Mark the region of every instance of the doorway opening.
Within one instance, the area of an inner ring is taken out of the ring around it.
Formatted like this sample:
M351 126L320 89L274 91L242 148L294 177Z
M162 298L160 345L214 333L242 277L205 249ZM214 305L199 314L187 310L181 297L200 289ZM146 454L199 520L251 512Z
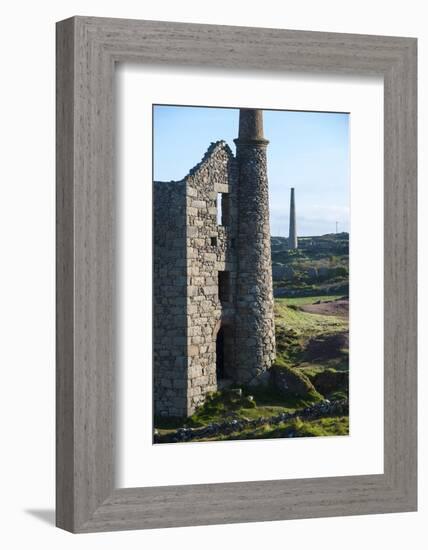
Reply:
M217 384L223 387L232 382L233 376L233 355L234 351L233 342L233 331L231 326L227 325L221 325L221 326L217 333L216 340L216 370Z
M224 340L224 329L222 326L217 333L216 346L216 369L217 381L225 379L225 373Z

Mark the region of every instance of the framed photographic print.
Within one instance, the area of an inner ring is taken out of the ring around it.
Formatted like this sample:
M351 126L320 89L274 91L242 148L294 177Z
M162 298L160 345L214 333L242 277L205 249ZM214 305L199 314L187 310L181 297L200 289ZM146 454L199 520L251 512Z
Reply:
M416 39L374 36L76 17L57 23L57 526L75 532L84 532L406 511L416 510Z
M349 301L348 267L349 249L348 114L162 105L153 105L154 148L153 229L154 238L153 321L154 378L153 391L155 422L154 443L333 435L348 435L349 325L348 321ZM225 140L212 142L201 161L180 181L159 181L157 174L174 175L180 162L200 150L199 143L213 135L223 135L235 126L236 157ZM299 238L297 234L296 189L285 184L284 180L300 187ZM345 227L339 233L335 215Z

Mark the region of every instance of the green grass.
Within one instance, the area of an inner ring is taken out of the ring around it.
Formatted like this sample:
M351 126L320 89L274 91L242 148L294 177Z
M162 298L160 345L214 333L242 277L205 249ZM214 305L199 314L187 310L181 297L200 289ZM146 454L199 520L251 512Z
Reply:
M347 359L333 358L334 359L325 360L321 363L307 362L301 362L296 367L312 380L315 375L327 369L332 369L338 371L349 371L349 364Z
M291 306L287 305L287 299L281 298L275 300L275 316L276 338L277 356L291 366L296 366L303 362L307 362L308 358L305 355L305 350L310 340L317 337L345 332L348 330L348 320L334 316L317 314L301 311L294 305ZM336 362L344 365L348 361L345 351L344 354L338 355ZM328 365L325 361L324 366L333 366L329 359Z
M261 439L308 437L339 436L349 435L349 417L329 417L304 421L298 418L288 422L284 422L277 425L265 424L254 429L249 429L225 435L220 435L210 438L204 438L199 441L211 441L215 440L219 441L236 440Z
M310 313L301 311L292 307L288 307L287 298L275 298L275 322L278 327L282 326L291 328L299 335L307 338L311 336L328 333L342 332L348 329L348 324L347 320L335 316Z
M270 388L257 388L244 389L242 398L231 399L225 392L216 392L208 397L205 403L189 418L155 418L155 426L161 435L174 431L178 428L185 426L194 428L222 422L227 419L240 418L252 420L262 417L267 418L274 416L282 412L292 412L304 408L321 400L322 396L315 392L309 394L304 398L291 395L285 397L275 390ZM248 394L253 397L252 406L249 407Z
M285 411L295 412L294 411L308 406L320 400L320 395L310 393L305 397L299 397L295 395L290 395L286 397L276 390L272 388L252 388L251 392L255 399L258 409L263 408L268 409L275 408L275 413Z
M335 387L328 386L328 393L324 393L325 386L317 376L327 370L338 372L347 372L349 368L349 350L342 347L332 347L335 339L332 335L339 335L348 331L349 324L347 319L329 315L317 314L301 311L298 306L320 301L335 299L330 296L319 295L315 297L295 298L275 298L275 314L277 361L297 370L306 376L314 385L317 391L330 399L347 398L347 392L341 386ZM321 342L326 342L326 352L323 357L315 354L311 345L314 341ZM338 382L344 379L337 377ZM319 385L316 379L320 380Z
M326 370L335 371L348 371L348 365L342 364L335 359L321 364L313 363L302 363L298 365L297 369L311 379L318 374ZM326 367L327 363L333 366L327 366Z

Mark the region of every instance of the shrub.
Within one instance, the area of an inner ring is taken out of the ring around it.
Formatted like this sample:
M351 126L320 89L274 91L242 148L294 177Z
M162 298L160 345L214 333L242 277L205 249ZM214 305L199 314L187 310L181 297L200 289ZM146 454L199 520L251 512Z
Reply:
M308 377L297 369L289 366L279 357L271 369L271 381L275 389L284 395L291 395L304 398L317 396L322 397L318 393Z
M250 398L250 396L248 396L243 398L241 403L243 408L256 408L257 405L255 400L253 399L255 398Z
M316 359L327 359L337 357L343 354L345 350L349 347L349 336L347 332L337 332L339 333L325 334L321 334L314 337L307 344L305 352L305 356L307 360Z
M333 369L325 369L325 370L316 374L312 379L312 381L316 389L324 395L328 395L334 392L341 390L348 390L349 382L349 373L346 371L337 371Z
M345 267L336 267L335 270L335 276L338 277L347 277L348 275L348 269Z

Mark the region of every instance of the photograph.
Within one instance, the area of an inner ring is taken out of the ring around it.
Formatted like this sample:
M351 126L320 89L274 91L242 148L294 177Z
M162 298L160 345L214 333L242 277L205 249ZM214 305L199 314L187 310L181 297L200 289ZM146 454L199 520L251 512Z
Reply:
M153 105L153 443L170 443L329 436L349 435L349 113L339 113L165 105Z

